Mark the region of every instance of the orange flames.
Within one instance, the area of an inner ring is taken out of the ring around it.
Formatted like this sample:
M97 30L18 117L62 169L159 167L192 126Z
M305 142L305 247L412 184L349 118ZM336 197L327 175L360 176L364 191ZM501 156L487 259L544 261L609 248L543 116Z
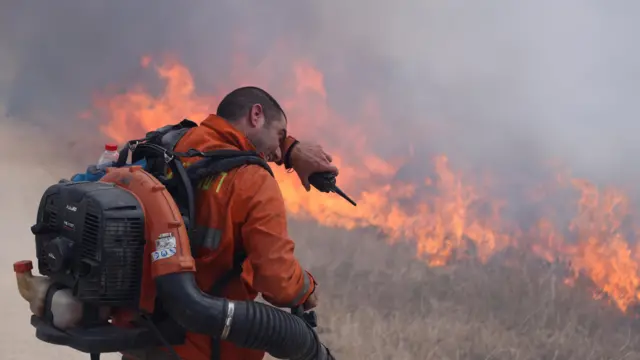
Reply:
M570 188L578 191L581 197L571 210L577 214L562 225L553 209L548 209L535 225L525 230L502 217L508 202L492 198L477 180L469 181L452 169L446 156L439 156L431 160L435 175L419 183L403 183L394 179L402 161L389 161L372 155L365 133L358 125L349 125L327 106L327 94L322 73L305 61L294 64L289 82L282 83L282 77L278 78L277 96L291 119L291 134L303 140L318 132L342 139L348 139L335 148L325 145L342 171L338 181L359 203L355 208L337 196L304 191L295 175L275 169L289 211L295 216L314 219L324 225L349 229L368 226L378 227L392 240L408 239L415 242L417 255L431 266L442 266L455 259L471 257L486 261L494 254L509 247L528 247L533 252L550 261L560 260L568 264L574 276L585 275L623 311L640 300L639 281L640 250L631 246L623 225L631 210L623 193L613 190L600 191L584 180L557 181L552 189ZM146 131L187 118L198 121L214 110L221 96L232 88L222 89L216 97L197 94L192 75L186 67L173 59L157 66L149 56L141 60L142 67L153 66L159 77L167 83L164 92L156 97L140 85L132 88L124 94L98 97L95 110L108 120L101 129L106 135L119 142L139 137ZM259 86L270 83L264 72L252 71L238 58L241 69L232 69L230 77L234 87L250 84ZM375 101L370 98L362 107L367 116L367 125L377 122ZM544 189L531 202L543 203L547 197L556 197Z

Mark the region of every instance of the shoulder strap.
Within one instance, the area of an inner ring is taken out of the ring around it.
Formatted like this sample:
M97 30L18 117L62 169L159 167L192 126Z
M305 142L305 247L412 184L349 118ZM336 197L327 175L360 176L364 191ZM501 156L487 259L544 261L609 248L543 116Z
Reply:
M165 126L147 133L144 138L128 141L126 146L121 150L119 158L115 165L117 167L121 167L125 165L128 159L130 153L132 153L132 163L135 163L143 159L145 154L137 153L134 151L138 144L144 143L157 145L169 151L173 151L176 145L179 141L190 129L198 126L196 123L188 119L183 119L180 123Z

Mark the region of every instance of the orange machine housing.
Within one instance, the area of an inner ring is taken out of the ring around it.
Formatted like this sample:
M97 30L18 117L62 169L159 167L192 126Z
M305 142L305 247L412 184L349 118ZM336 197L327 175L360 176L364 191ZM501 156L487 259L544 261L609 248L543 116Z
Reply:
M187 230L177 205L172 196L163 184L156 177L145 171L140 165L123 168L108 168L106 174L100 181L114 184L132 193L141 205L145 216L145 234L146 244L144 249L143 266L139 307L142 312L153 313L155 304L156 292L155 278L166 274L196 271L195 261L191 253ZM152 261L152 255L156 250L156 239L171 234L175 240L175 256ZM120 310L113 314L113 325L127 327L136 314L126 310Z

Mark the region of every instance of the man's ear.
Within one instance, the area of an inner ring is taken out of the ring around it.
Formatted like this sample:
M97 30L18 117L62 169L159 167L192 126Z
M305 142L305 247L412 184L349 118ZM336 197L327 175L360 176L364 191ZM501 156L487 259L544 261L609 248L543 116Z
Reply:
M250 125L255 128L261 126L263 121L264 121L264 116L263 109L261 105L262 104L255 104L251 107L250 118Z

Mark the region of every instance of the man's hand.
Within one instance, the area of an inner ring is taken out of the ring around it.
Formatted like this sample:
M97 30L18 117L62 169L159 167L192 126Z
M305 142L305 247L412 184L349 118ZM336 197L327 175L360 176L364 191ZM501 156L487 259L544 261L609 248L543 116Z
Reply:
M324 151L320 145L312 143L298 142L291 151L291 166L297 174L306 191L310 191L311 186L308 179L311 174L318 172L331 172L337 175L338 173L338 168L332 164L332 157Z
M308 298L304 304L303 303L303 307L305 311L310 310L316 307L317 307L318 303L317 291L314 291Z

